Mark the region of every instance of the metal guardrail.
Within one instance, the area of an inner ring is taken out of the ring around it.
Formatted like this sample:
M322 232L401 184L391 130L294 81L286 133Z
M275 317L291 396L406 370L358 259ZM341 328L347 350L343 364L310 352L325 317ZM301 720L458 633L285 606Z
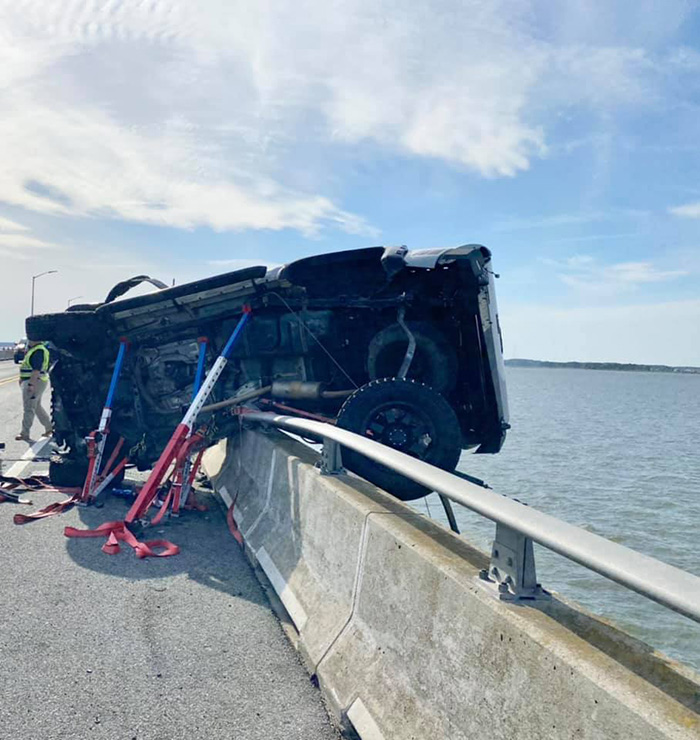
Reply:
M480 514L496 523L496 537L493 543L489 570L481 573L482 580L491 586L501 599L515 601L550 598L537 582L532 542L535 542L695 621L700 623L700 578L691 574L515 501L466 481L455 475L362 436L326 423L270 413L246 411L242 415L243 420L264 423L298 434L323 440L321 471L327 475L342 472L340 445L351 449Z

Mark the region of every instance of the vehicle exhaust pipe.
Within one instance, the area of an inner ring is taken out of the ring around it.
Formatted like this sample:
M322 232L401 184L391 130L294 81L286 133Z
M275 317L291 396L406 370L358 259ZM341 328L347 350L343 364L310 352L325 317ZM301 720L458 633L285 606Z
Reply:
M271 395L275 398L289 400L311 400L341 398L347 397L352 394L355 390L324 391L324 383L305 381L274 381L272 385Z

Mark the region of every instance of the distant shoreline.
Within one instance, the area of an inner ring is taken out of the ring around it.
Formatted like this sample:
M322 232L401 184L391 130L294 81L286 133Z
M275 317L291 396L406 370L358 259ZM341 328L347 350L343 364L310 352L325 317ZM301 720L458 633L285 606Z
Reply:
M700 367L686 366L674 366L630 363L598 362L558 362L515 358L504 360L507 367L537 368L561 368L578 369L624 371L676 373L691 374L700 374Z

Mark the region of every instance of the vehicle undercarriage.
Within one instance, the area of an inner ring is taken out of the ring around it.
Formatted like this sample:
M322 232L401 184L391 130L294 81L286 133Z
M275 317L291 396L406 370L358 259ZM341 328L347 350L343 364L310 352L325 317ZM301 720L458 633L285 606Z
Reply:
M482 246L470 245L453 249L420 250L376 247L311 257L277 268L254 267L132 298L119 298L123 292L147 278L140 276L116 286L104 304L73 307L66 312L27 318L27 337L49 341L52 349L52 412L55 436L63 452L50 467L53 479L74 482L85 472L85 437L97 426L121 337L129 339L129 349L114 403L111 437L124 436L131 461L141 469L151 468L190 403L201 339L206 336L208 364L218 355L246 305L252 308L252 320L238 344L201 420L210 443L233 433L240 421L233 411L236 399L246 398L260 407L321 417L449 470L455 469L462 449L476 447L478 452L499 452L508 426L500 333L496 312L490 252ZM402 498L416 498L426 490L348 451L344 456L345 466Z

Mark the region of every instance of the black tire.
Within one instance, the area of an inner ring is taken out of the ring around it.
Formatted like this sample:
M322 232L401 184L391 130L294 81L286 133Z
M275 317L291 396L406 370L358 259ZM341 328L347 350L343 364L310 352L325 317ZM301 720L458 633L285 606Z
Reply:
M435 326L425 322L408 322L407 326L416 339L416 351L407 376L427 385L439 393L447 394L455 387L458 371L458 358L454 349ZM396 376L404 359L408 345L407 335L399 324L395 323L378 332L369 343L367 365L368 374L371 380Z
M51 415L55 439L59 446L68 446L76 455L76 450L84 447L84 438L98 423L101 408L96 408L95 394L85 387L82 380L90 370L66 354L59 354L58 358L51 370Z
M57 454L51 457L49 465L49 479L54 486L69 487L82 487L86 479L88 468L88 457L77 454L72 453L65 455ZM117 435L111 434L107 439L101 465L102 470L105 466L118 441ZM108 488L121 485L126 474L123 469L111 482ZM115 463L118 463L125 453L125 448L123 447Z
M49 478L52 485L62 487L81 487L85 480L87 473L87 459L77 458L72 456L56 455L51 458L49 465Z
M37 315L26 318L26 326L27 336L31 339L43 341L50 341L58 347L69 349L104 341L106 328L104 324L94 311L73 311L55 314Z
M51 384L51 395L50 412L54 433L54 439L59 446L71 445L74 435L70 422L66 415L61 397L57 389L55 384Z
M453 410L444 398L433 389L417 381L388 378L373 381L359 389L345 401L337 417L337 426L369 437L445 470L454 471L461 453L461 432L458 420ZM347 448L343 448L342 457L345 467L404 501L417 499L429 494L430 490L377 463Z

